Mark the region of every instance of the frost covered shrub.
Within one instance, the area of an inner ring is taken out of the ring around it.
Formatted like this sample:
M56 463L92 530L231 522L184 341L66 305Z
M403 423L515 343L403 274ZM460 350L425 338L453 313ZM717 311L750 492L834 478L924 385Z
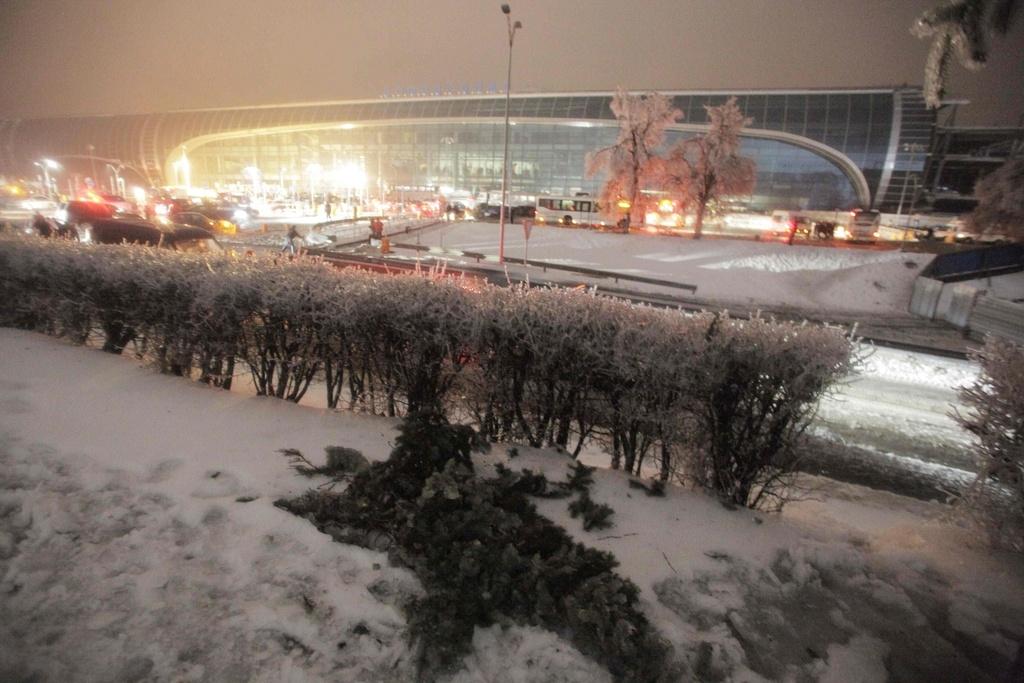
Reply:
M91 310L81 301L68 298L77 293L71 282L74 277L70 262L76 252L72 252L61 243L55 243L55 248L51 254L41 249L36 240L17 236L4 236L0 253L0 320L2 324L66 337L77 343L84 343L92 328Z
M735 320L723 315L707 327L707 341L696 365L690 400L697 431L688 472L694 481L730 503L760 509L778 509L784 504L795 467L794 447L813 416L818 400L833 383L850 371L852 342L838 329L762 320Z
M354 357L363 361L362 373L370 380L369 386L362 386L362 400L379 412L392 416L427 410L445 410L447 398L463 365L468 358L465 347L473 314L466 292L455 282L412 275L394 276L377 276L371 280L372 287L364 289L351 334L359 353Z
M161 372L183 376L191 376L198 349L202 343L197 327L195 305L198 289L212 270L230 266L231 261L225 258L213 259L190 255L168 258L160 250L152 248L128 248L115 246L110 248L112 257L117 261L123 275L118 278L124 290L132 292L135 298L134 305L127 303L122 307L123 324L131 331L141 352L153 358Z
M308 518L334 537L382 547L377 541L385 538L394 560L414 570L428 594L408 607L410 630L417 645L421 677L426 680L457 663L469 649L474 629L505 621L534 625L566 635L580 651L606 665L619 681L670 681L676 675L668 660L668 648L637 607L638 588L612 571L617 563L611 555L573 542L566 532L538 514L523 492L540 488L536 476L521 477L504 468L494 480L475 477L469 452L480 442L470 429L450 426L441 416L416 414L404 422L390 459L355 477L344 494L317 491L280 505Z
M155 359L162 369L229 389L239 361L250 369L257 393L299 401L317 376L323 377L329 405L394 416L425 410L472 417L486 438L561 448L577 455L587 441L597 439L611 454L612 465L640 475L655 452L663 481L679 469L680 454L687 454L693 480L738 503L766 506L774 499L790 453L822 391L848 368L849 346L836 331L764 321L741 321L638 307L582 291L477 286L475 293L450 280L335 270L313 260L211 258L146 248L2 238L0 254L9 267L0 273L0 317L8 323L84 341L99 335L106 350L119 353L131 342L139 353Z
M609 356L620 321L619 316L629 309L625 304L573 290L529 290L520 286L506 289L490 288L482 294L473 332L472 347L476 362L475 372L466 375L464 389L467 410L475 417L485 435L496 440L521 440L535 447L549 445L568 448L570 436L576 437L574 452L578 452L594 427L598 380L607 370Z
M262 260L248 272L239 274L253 281L258 298L242 322L241 355L250 369L257 394L282 398L296 402L300 400L321 368L320 335L324 318L330 315L332 300L322 280L333 274L326 266L317 262L302 260L279 264Z
M662 475L666 480L673 469L672 446L687 439L694 427L688 408L697 364L702 362L703 351L708 343L705 332L712 316L705 314L691 316L672 311L638 309L620 329L611 351L611 374L602 389L604 400L599 437L612 457L612 468L639 475L646 459L652 450L659 450Z
M985 529L994 545L1019 552L1024 551L1024 348L1007 340L989 336L983 348L973 355L981 367L981 374L973 384L960 390L960 398L968 409L967 413L953 415L960 425L976 435L978 441L979 469L976 479L965 495L964 503L971 516Z
M199 372L199 381L215 386L230 389L232 385L236 364L244 355L244 326L260 304L260 295L256 281L251 275L258 265L251 261L247 260L242 262L221 263L219 267L203 274L195 284L195 295L192 306L193 330L195 337L195 364Z

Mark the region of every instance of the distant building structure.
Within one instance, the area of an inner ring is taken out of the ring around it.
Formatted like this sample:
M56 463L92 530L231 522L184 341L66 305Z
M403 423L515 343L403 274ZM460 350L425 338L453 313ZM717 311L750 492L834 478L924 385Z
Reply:
M957 126L955 104L944 120L936 125L932 151L925 170L923 186L923 199L938 211L959 212L969 210L975 205L974 189L979 179L996 169L1012 157L1024 155L1024 126L1000 127Z
M180 111L135 115L0 120L0 173L33 177L38 170L32 163L47 157L61 162L67 174L91 175L99 186L109 185L105 175L117 175L127 186L181 186L282 188L296 194L359 188L370 196L406 189L497 196L501 182L504 95L497 94L416 97ZM870 207L890 211L906 203L934 163L931 157L936 116L926 108L919 88L893 87L822 90L663 91L685 115L669 132L668 142L706 130L705 105L718 105L734 94L742 111L754 121L745 132L742 153L757 160L757 187L747 202L752 209L800 208L825 210ZM611 92L515 94L511 97L510 196L524 200L539 194L596 193L601 179L584 177L585 156L613 141L618 130L610 108Z

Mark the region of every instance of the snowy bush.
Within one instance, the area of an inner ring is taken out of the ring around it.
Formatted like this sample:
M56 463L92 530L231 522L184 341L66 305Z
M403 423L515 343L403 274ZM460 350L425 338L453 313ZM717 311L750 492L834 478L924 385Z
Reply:
M94 310L83 300L75 286L77 251L72 251L65 243L55 242L51 251L41 249L34 239L5 237L0 255L0 309L4 324L66 337L76 343L84 343L92 330Z
M688 398L697 424L696 443L686 467L693 480L731 504L761 509L780 509L790 492L795 465L794 447L811 420L820 397L835 382L850 371L851 343L839 330L756 319L745 321L721 316L705 332L709 343L704 347L696 371L692 393Z
M672 681L677 674L669 662L669 649L639 610L637 586L613 573L617 561L610 555L573 542L566 532L538 514L523 492L540 488L536 476L521 477L504 468L495 479L484 480L474 475L469 453L479 442L470 429L448 425L441 416L416 414L404 422L390 459L355 477L345 493L311 492L296 500L278 503L298 514L308 516L323 530L347 541L387 538L393 559L414 570L428 593L408 608L410 629L417 645L420 674L425 680L455 665L468 650L475 628L510 622L542 627L567 636L578 650L604 664L618 681Z
M1024 552L1024 390L1024 348L1010 341L990 336L981 350L974 354L983 371L975 383L961 390L960 398L968 409L967 413L953 415L959 424L977 436L980 468L976 480L966 494L964 502L973 518L983 526L996 546Z
M260 266L250 261L225 263L221 267L203 274L195 284L195 296L192 309L196 356L195 363L199 372L199 381L227 389L231 388L237 362L245 355L244 340L245 325L260 305L261 297L257 282L252 276Z
M596 529L605 529L614 525L610 520L615 511L608 505L594 502L590 497L588 490L583 490L577 499L569 504L570 515L574 518L582 516L583 528L587 532Z
M362 287L358 305L353 312L354 319L348 333L354 344L351 356L353 374L364 378L358 385L357 401L389 416L403 415L422 410L445 410L448 395L467 357L465 347L473 314L466 292L456 282L412 276L375 276L370 279L363 279L368 286Z
M597 436L611 454L613 468L639 475L649 454L654 450L659 451L661 476L666 480L673 469L671 457L673 446L690 439L695 429L687 399L691 395L697 364L702 362L704 348L708 342L705 332L712 318L706 314L688 316L672 311L636 309L620 328L611 351L611 371L602 387L601 415Z
M331 314L332 298L321 273L326 267L315 262L301 260L278 267L261 267L245 275L253 280L258 294L256 305L242 321L242 355L251 372L257 393L298 402L305 393L321 368L320 333L324 318Z
M573 452L577 454L595 426L599 379L607 373L616 334L629 307L621 302L596 297L589 293L564 289L537 290L516 287L507 289L489 288L479 299L479 307L472 331L472 352L475 358L475 368L464 376L463 393L466 411L475 418L485 436L497 440L524 441L533 447L556 446L566 449L574 436Z
M395 276L334 269L313 259L207 257L147 248L0 238L2 322L67 337L81 344L97 336L104 349L118 354L129 345L166 371L229 389L239 363L249 368L257 393L299 402L317 377L323 379L328 405L396 417L420 411L471 418L486 439L556 447L577 456L586 443L596 441L610 453L612 466L642 476L654 460L662 481L679 474L736 504L777 508L783 495L795 445L824 390L849 368L850 344L838 330L639 307L584 291L493 287L419 275Z

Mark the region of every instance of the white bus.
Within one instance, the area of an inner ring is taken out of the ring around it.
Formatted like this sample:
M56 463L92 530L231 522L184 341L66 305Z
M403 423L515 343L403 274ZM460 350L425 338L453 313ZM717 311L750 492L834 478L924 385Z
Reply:
M568 225L603 225L604 221L595 198L588 196L550 196L542 195L537 197L535 222L545 224Z

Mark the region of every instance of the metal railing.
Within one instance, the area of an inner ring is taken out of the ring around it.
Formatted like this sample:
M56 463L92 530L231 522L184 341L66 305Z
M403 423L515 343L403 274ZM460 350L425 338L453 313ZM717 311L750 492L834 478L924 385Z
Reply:
M609 279L617 283L621 281L656 285L668 288L684 290L694 294L697 290L697 286L689 284L655 278L644 277L563 264L556 264L533 259L524 259L505 256L505 263L522 265L538 268L541 272L554 271L561 271L598 279ZM478 263L488 261L497 264L497 257L477 252L458 250L439 250L435 247L414 244L396 243L391 247L423 252L432 252L473 259Z

